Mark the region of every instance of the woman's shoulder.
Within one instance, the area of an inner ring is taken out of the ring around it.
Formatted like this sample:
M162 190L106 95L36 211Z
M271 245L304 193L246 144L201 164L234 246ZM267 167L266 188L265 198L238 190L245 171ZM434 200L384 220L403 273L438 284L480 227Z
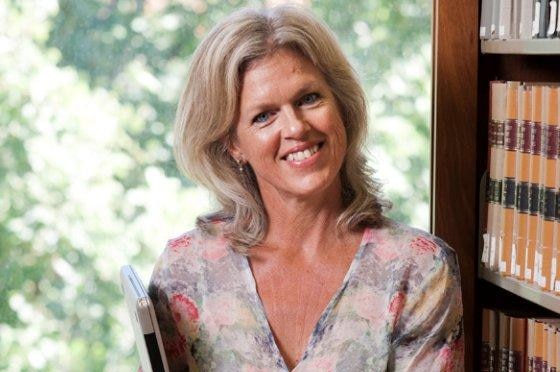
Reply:
M374 244L374 251L385 252L391 256L402 261L404 259L416 261L424 259L449 258L454 258L456 254L454 250L442 239L426 231L387 218L385 222L380 228L368 228L365 233L365 242Z
M198 260L205 261L215 261L227 256L228 252L230 251L228 241L225 237L224 226L226 222L217 220L203 227L197 227L172 238L167 241L165 248L161 254L161 260L172 262L180 260L186 263L195 264Z

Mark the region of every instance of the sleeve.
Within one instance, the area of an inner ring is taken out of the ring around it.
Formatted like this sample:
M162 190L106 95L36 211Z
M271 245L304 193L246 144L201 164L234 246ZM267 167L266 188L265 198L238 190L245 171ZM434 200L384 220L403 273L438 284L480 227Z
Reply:
M432 240L422 237L421 253L413 249L414 257L403 291L400 312L396 319L389 362L389 371L464 371L463 313L459 269L455 252L439 239ZM434 247L433 251L429 248L430 244Z
M166 258L166 253L164 252L156 264L151 278L148 291L155 308L156 316L160 330L165 351L170 370L172 372L195 370L194 368L189 368L189 364L194 363L190 353L186 334L181 330L180 323L182 315L181 309L173 304L175 295L172 286L173 281L172 266Z

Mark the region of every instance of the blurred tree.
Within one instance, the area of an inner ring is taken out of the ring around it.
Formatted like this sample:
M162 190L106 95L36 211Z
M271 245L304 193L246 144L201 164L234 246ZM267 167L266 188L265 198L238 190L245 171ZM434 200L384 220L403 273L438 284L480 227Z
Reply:
M149 121L141 128L136 128L131 134L145 152L156 154L156 164L164 169L167 175L178 176L171 154L170 126L190 56L201 38L217 20L240 6L261 6L259 1L139 1L133 0L99 1L59 0L60 11L55 14L47 45L58 48L63 55L59 64L72 66L84 74L92 86L101 86L116 93L121 101L150 112ZM315 12L325 20L338 36L343 48L354 64L371 99L373 136L372 141L373 154L384 162L373 159L374 167L380 169L380 176L387 185L386 190L396 206L389 214L400 221L428 228L429 138L430 51L430 18L431 2L424 0L408 0L404 2L360 0L345 3L344 11L340 11L340 0L323 0L310 3ZM396 126L386 121L396 120L401 124ZM182 178L184 185L189 186L189 181ZM402 175L394 174L397 168Z
M11 371L40 370L129 370L137 364L127 318L118 286L118 268L128 262L137 265L146 280L164 240L184 230L209 204L207 195L177 174L171 155L171 122L191 55L201 38L217 20L242 5L261 6L261 1L171 0L68 0L32 2L7 1L0 4L0 145L0 297L0 343L0 369ZM389 1L356 0L340 6L340 1L326 0L312 2L313 9L332 27L363 80L371 104L373 163L385 183L389 198L396 203L391 215L401 221L423 226L427 224L429 140L430 3L426 0Z

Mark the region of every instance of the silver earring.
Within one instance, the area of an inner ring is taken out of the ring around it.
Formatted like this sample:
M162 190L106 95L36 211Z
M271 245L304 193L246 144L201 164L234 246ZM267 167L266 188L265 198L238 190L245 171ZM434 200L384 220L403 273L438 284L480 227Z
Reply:
M244 169L243 168L243 164L241 160L237 159L235 159L237 163L238 167L238 171L241 173L243 173Z

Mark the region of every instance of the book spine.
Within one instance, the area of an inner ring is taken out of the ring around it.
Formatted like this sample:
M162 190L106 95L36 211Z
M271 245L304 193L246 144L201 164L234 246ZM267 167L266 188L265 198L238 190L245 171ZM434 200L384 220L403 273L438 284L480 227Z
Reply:
M549 18L549 13L550 9L549 4L549 0L541 0L539 19L538 38L545 38L547 37L546 33L547 33Z
M519 25L519 38L527 40L532 38L532 33L533 11L533 0L521 0L520 8Z
M516 199L516 186L517 182L516 177L516 165L517 155L516 151L518 144L517 138L518 134L517 123L518 125L518 98L519 82L507 82L506 111L504 146L503 181L501 235L503 238L499 253L499 270L502 275L509 276L513 275L512 268L512 251L515 251L514 230L514 222Z
M538 38L540 23L540 14L541 0L535 0L533 4L533 14L532 31L531 36L532 34L532 38Z
M533 372L545 372L543 362L544 364L544 350L543 348L544 326L543 322L535 321L534 326L534 345L533 368Z
M530 175L530 189L529 193L530 209L530 213L528 217L528 234L526 250L525 274L524 279L530 283L534 282L535 270L535 257L537 244L539 221L539 192L540 170L540 154L542 134L541 112L540 108L542 105L542 86L532 86L532 122L533 124Z
M499 25L498 38L504 40L511 38L511 26L512 4L512 0L500 0L500 8L501 6L500 12Z
M501 8L501 4L500 4L502 0L494 0L493 3L492 15L491 28L491 34L490 38L493 39L498 39L499 37L500 12Z
M494 130L493 145L491 148L491 159L490 178L493 183L493 192L492 199L494 202L494 208L492 208L492 215L488 218L492 220L488 225L492 228L489 232L490 239L489 260L488 266L494 271L498 271L499 261L499 254L502 243L501 231L502 201L503 177L504 147L505 121L506 114L505 110L506 104L506 82L492 82L491 89L492 105L491 118Z
M491 336L491 327L496 325L491 320L493 314L493 310L485 308L483 308L482 315L482 333L481 356L481 372L489 372L494 371L493 366L493 359L492 355L493 351L493 345L491 345L490 334Z
M557 35L556 34L557 15L558 9L558 4L557 0L550 0L549 5L549 15L548 26L546 36L548 38L552 38Z
M520 31L519 26L520 22L521 0L512 0L511 22L510 29L510 35L512 39L519 39L520 35Z
M557 360L558 356L556 354L556 334L554 325L549 324L547 330L547 364L550 372L556 371Z
M560 330L558 327L558 325L556 325L556 329L554 331L555 336L556 340L556 353L555 351L556 359L556 365L554 366L556 369L556 371L560 371Z
M547 129L543 131L541 167L541 192L542 198L540 208L541 219L540 230L540 243L537 248L536 261L538 258L538 285L543 289L548 291L553 289L553 281L551 280L552 266L556 201L556 160L558 156L558 109L556 103L558 99L558 89L551 87L545 87L543 97L543 128Z
M524 318L514 318L513 316L510 320L510 342L509 347L510 351L509 358L509 365L508 372L525 372L524 363L526 351L526 324L527 320Z
M515 277L519 279L524 279L525 271L527 236L528 218L530 210L529 205L530 175L531 155L533 124L531 120L531 87L526 85L520 86L520 113L518 145L518 156L519 160L517 163L518 168L517 172L518 176L517 207L517 219L515 222L515 229L516 249L514 266Z
M510 323L510 317L500 311L499 316L499 333L498 340L500 353L499 358L499 372L508 372L509 366L509 356L510 352L509 347L510 339L509 335Z
M480 33L480 38L485 40L491 38L492 15L493 5L493 0L482 0L481 9Z
M493 115L493 105L497 104L496 99L496 87L499 81L492 81L489 85L489 105L488 136L488 174L486 184L486 209L487 213L486 220L486 230L483 235L483 250L481 260L485 267L491 268L491 256L494 255L496 237L494 227L494 219L496 204L495 196L496 182L496 164L497 136L498 124Z
M534 339L535 327L535 320L531 318L527 320L527 351L526 364L528 372L534 372L534 343L535 337Z
M552 250L552 255L551 272L550 276L552 289L556 294L560 294L560 278L558 274L557 266L560 261L560 249L558 249L560 242L560 138L556 137L558 141L556 150L558 155L556 158L556 185L555 183L556 196L554 226ZM560 104L560 90L556 102L557 111ZM560 114L558 114L558 121L560 121ZM560 129L560 126L556 127Z

